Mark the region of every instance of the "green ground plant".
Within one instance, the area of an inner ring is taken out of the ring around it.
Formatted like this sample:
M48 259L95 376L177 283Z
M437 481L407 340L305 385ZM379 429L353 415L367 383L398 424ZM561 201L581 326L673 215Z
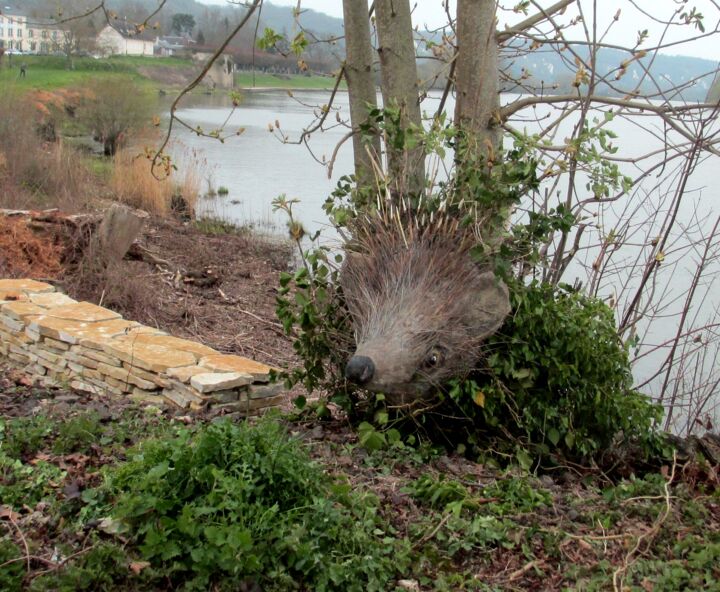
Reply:
M638 539L642 541L642 554L628 557L628 569L619 576L626 590L712 590L718 587L718 494L704 492L690 482L669 484L669 472L599 486L595 479L574 479L564 486L560 470L538 479L514 468L503 473L427 447L411 447L401 441L369 453L346 428L332 438L301 440L287 434L299 426L275 415L256 424L200 421L189 427L154 408L111 408L101 415L98 432L97 410L87 401L85 409L68 418L41 410L34 418L4 418L0 446L0 589L38 592L188 590L402 590L398 579L414 580L427 591L540 589L552 585L558 589L607 590ZM87 448L84 434L94 434L95 443Z
M309 458L299 442L290 439L276 421L266 420L255 426L224 421L196 430L180 430L174 438L146 442L136 450L127 463L109 472L103 494L110 517L124 535L132 537L143 558L185 590L206 590L210 585L229 590L255 582L265 590L287 590L299 585L314 590L385 590L389 580L404 565L402 541L391 537L377 516L378 500L369 494L353 493L348 485L330 480Z
M25 573L25 567L22 558L22 554L18 546L8 540L0 539L0 579L0 589L6 592L19 592L22 588L22 583Z

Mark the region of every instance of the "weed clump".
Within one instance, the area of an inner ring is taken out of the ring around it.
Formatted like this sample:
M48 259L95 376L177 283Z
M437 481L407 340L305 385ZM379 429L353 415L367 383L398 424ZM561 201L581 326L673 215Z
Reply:
M117 200L130 206L161 216L165 216L172 212L190 218L194 216L195 207L199 191L199 174L198 169L201 165L196 161L187 160L182 173L176 173L168 178L155 178L150 158L140 158L136 150L124 148L118 150L113 157L113 166L110 184Z
M396 553L402 543L392 538L381 539L383 526L377 518L378 501L373 497L350 492L350 486L335 484L307 455L300 443L288 437L279 424L267 419L256 426L220 422L194 431L182 429L175 438L144 443L127 463L109 472L106 489L111 517L133 536L144 558L173 581L188 590L235 589L242 585L258 585L264 590L312 589L317 590L383 590L404 562Z

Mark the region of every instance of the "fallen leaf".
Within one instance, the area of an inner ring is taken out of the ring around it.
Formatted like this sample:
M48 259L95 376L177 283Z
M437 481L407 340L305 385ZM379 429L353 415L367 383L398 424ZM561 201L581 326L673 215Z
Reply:
M129 564L130 569L135 575L139 575L142 570L150 566L150 563L146 561L134 561Z
M117 520L110 518L104 518L98 523L97 528L100 530L108 534L118 534L123 532L126 530L126 526L119 520Z
M63 492L67 500L75 499L81 497L81 486L77 480L72 480L63 487Z
M20 515L12 510L12 508L5 506L0 506L0 519L8 518L13 522L17 521L20 517Z

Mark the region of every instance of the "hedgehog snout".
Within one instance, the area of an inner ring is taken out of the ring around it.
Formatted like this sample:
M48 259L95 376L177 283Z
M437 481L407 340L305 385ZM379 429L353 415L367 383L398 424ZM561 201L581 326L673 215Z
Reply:
M359 385L365 385L371 381L375 372L375 365L372 359L366 356L360 355L353 355L347 363L345 370L345 375L347 379Z

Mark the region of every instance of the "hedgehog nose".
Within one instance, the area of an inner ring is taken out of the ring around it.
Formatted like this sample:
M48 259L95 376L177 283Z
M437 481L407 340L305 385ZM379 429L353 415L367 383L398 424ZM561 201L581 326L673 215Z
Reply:
M360 385L364 385L371 381L373 377L375 369L375 365L370 357L359 355L354 355L348 362L345 369L345 375L348 380Z

